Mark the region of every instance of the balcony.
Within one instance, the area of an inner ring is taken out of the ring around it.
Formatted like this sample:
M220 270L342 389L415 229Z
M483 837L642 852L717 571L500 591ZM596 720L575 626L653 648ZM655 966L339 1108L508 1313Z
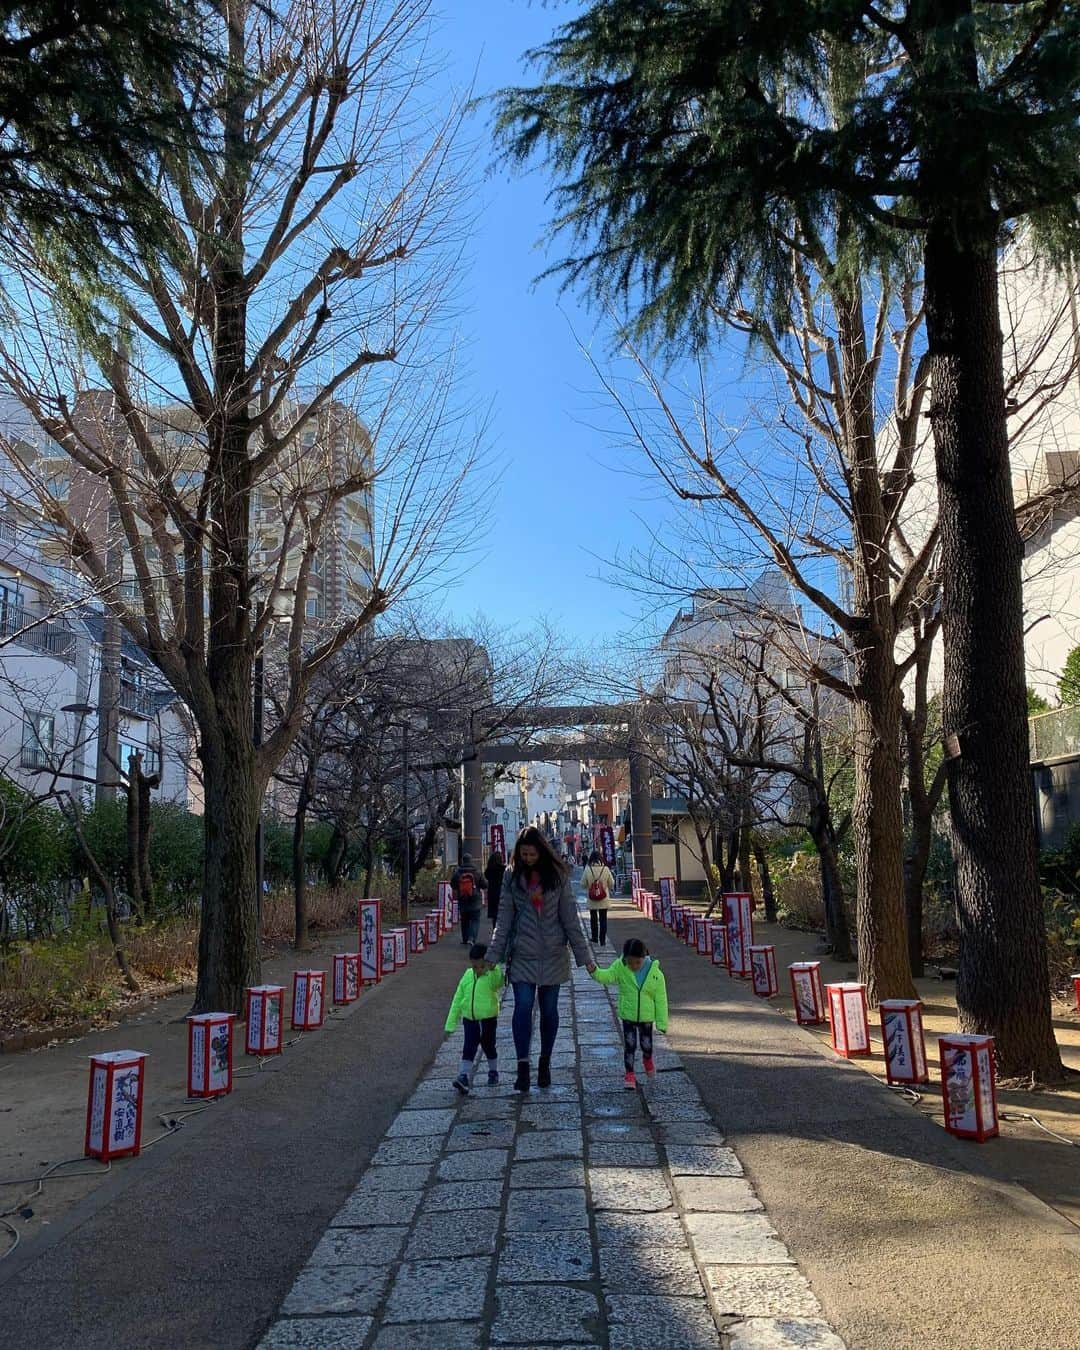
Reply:
M18 606L8 604L0 607L0 642L11 642L28 649L52 656L69 663L74 663L76 651L76 633L62 621L54 619L45 619Z
M154 694L151 690L122 680L119 696L119 706L123 712L144 718L149 718L153 715L154 707Z
M59 767L59 756L54 752L37 743L24 743L21 748L20 763L21 768L33 771L43 771Z

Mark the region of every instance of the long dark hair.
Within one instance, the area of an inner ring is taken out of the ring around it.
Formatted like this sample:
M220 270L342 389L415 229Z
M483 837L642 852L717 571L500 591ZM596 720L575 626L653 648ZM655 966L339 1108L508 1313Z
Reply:
M514 881L521 881L527 869L520 859L520 850L523 845L535 847L538 853L538 858L535 869L538 873L544 890L549 891L559 889L566 878L567 872L564 865L555 853L546 837L536 827L526 827L516 839L512 857L512 869Z

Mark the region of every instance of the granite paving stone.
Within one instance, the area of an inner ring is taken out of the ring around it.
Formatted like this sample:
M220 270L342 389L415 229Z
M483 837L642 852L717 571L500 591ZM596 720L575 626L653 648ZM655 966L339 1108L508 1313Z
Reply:
M393 1167L376 1166L367 1168L353 1194L369 1193L379 1191L405 1191L422 1189L430 1177L432 1170L432 1163L406 1164Z
M292 1319L284 1318L275 1323L259 1343L257 1350L360 1350L374 1325L374 1318L366 1316L348 1316Z
M455 1109L448 1108L443 1110L431 1109L403 1110L392 1122L387 1131L387 1138L398 1138L424 1136L442 1136L450 1129L455 1117Z
M699 1122L706 1123L710 1121L710 1117L705 1107L699 1103L681 1100L676 1098L649 1099L648 1106L649 1114L653 1120L661 1123L680 1122Z
M390 1276L391 1266L386 1264L377 1266L305 1267L299 1274L282 1306L282 1315L353 1314L369 1314L375 1311L381 1300Z
M442 1160L437 1168L437 1178L441 1181L461 1181L500 1178L505 1174L508 1165L509 1151L503 1148L488 1148L456 1153Z
M433 1322L426 1324L390 1325L381 1329L373 1344L373 1350L480 1350L484 1343L483 1326L481 1322Z
M613 1119L589 1120L586 1126L587 1138L593 1143L623 1141L630 1143L652 1144L653 1140L653 1131L647 1124L630 1120Z
M742 1168L734 1152L726 1147L709 1147L670 1145L665 1148L668 1164L673 1175L689 1175L727 1177L742 1176Z
M420 1190L363 1192L357 1189L331 1222L331 1228L363 1228L377 1226L392 1226L410 1223L415 1214L423 1194Z
M586 1096L584 1106L586 1116L592 1119L606 1119L639 1120L644 1118L644 1110L637 1094L628 1092L624 1089L620 1092L593 1093Z
M458 1260L438 1260L406 1262L400 1266L384 1310L383 1319L385 1323L429 1323L433 1309L437 1309L443 1320L475 1320L483 1315L490 1262L475 1258Z
M516 1104L513 1098L494 1096L490 1097L472 1096L462 1103L458 1113L458 1120L472 1122L508 1118L514 1114Z
M613 1350L718 1350L722 1343L719 1331L704 1299L683 1298L658 1295L619 1294L607 1294L606 1301L611 1327L609 1343Z
M697 1259L703 1265L723 1264L760 1265L772 1264L789 1265L794 1264L787 1250L763 1214L693 1213L685 1216L685 1224Z
M816 1318L820 1316L820 1306L804 1276L794 1268L781 1266L705 1266L705 1278L716 1308L721 1314L745 1318Z
M501 1247L497 1276L500 1282L512 1283L588 1281L593 1275L593 1245L587 1231L543 1234L509 1234Z
M580 1127L582 1116L581 1107L576 1103L543 1103L530 1101L521 1107L520 1118L522 1125L540 1130L551 1130Z
M672 1122L653 1126L657 1138L661 1143L674 1145L689 1146L718 1147L725 1145L725 1139L722 1133L709 1123L693 1122Z
M506 1213L505 1228L506 1233L521 1232L543 1233L567 1230L581 1230L589 1228L585 1189L565 1189L541 1191L521 1190L510 1192Z
M545 1189L579 1187L585 1186L585 1167L581 1159L557 1159L549 1160L515 1162L510 1169L510 1188L515 1189Z
M443 1138L436 1136L397 1139L384 1138L372 1158L372 1165L376 1167L396 1167L409 1164L432 1163L440 1156L443 1146Z
M448 1212L496 1207L502 1203L503 1181L498 1179L440 1182L430 1188L423 1199L422 1213Z
M514 1142L515 1124L513 1120L486 1120L488 1121L466 1122L456 1125L451 1129L447 1146L450 1151L507 1147Z
M575 1130L571 1129L541 1130L531 1131L518 1136L514 1157L516 1161L564 1158L581 1158L584 1146L584 1138L580 1128Z
M663 1293L675 1296L700 1298L704 1296L702 1280L692 1255L686 1247L646 1247L639 1244L600 1245L599 1256L601 1282L606 1292L622 1292Z
M685 1211L720 1212L736 1213L761 1211L764 1207L753 1191L748 1181L740 1177L723 1177L692 1175L676 1175L671 1180L678 1203Z
M601 1211L596 1214L597 1239L601 1247L608 1245L672 1246L686 1249L687 1238L676 1211L646 1212Z
M496 1296L496 1313L492 1331L492 1344L534 1346L540 1343L573 1344L592 1344L599 1338L603 1324L603 1313L595 1294L568 1286L536 1287L507 1286L498 1290Z
M331 1228L321 1239L308 1261L309 1266L388 1265L400 1257L407 1230L406 1226L363 1228Z
M844 1343L823 1320L797 1319L749 1319L728 1329L730 1350L844 1350Z
M405 1255L407 1260L455 1259L462 1257L494 1254L500 1214L499 1209L475 1209L468 1212L467 1218L456 1212L441 1213L435 1212L422 1214L415 1224L407 1245Z
M588 1157L590 1166L599 1167L618 1167L633 1168L648 1167L655 1168L660 1166L660 1158L656 1146L651 1143L631 1143L619 1141L613 1142L590 1143Z
M671 1193L663 1172L659 1169L627 1169L615 1167L599 1167L589 1166L588 1178L593 1206L598 1210L643 1211L660 1211L670 1208L673 1202Z

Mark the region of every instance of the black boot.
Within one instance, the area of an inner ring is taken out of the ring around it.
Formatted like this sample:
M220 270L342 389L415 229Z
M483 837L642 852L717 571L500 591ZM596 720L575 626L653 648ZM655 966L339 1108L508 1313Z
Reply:
M529 1060L517 1060L517 1073L513 1087L513 1090L517 1092L528 1092L530 1089L530 1065Z
M537 1079L537 1086L541 1088L551 1087L550 1055L547 1056L541 1055L539 1061Z

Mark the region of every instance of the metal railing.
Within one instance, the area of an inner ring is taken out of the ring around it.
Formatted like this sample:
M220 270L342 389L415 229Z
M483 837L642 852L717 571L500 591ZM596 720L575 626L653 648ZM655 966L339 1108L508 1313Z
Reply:
M67 661L75 660L76 633L62 621L40 617L16 605L6 604L0 607L0 640L9 640L29 649L45 653Z
M122 681L119 696L119 706L123 711L147 718L152 717L154 698L151 690Z
M1029 717L1029 749L1031 763L1038 763L1074 755L1080 756L1080 706L1068 706Z

